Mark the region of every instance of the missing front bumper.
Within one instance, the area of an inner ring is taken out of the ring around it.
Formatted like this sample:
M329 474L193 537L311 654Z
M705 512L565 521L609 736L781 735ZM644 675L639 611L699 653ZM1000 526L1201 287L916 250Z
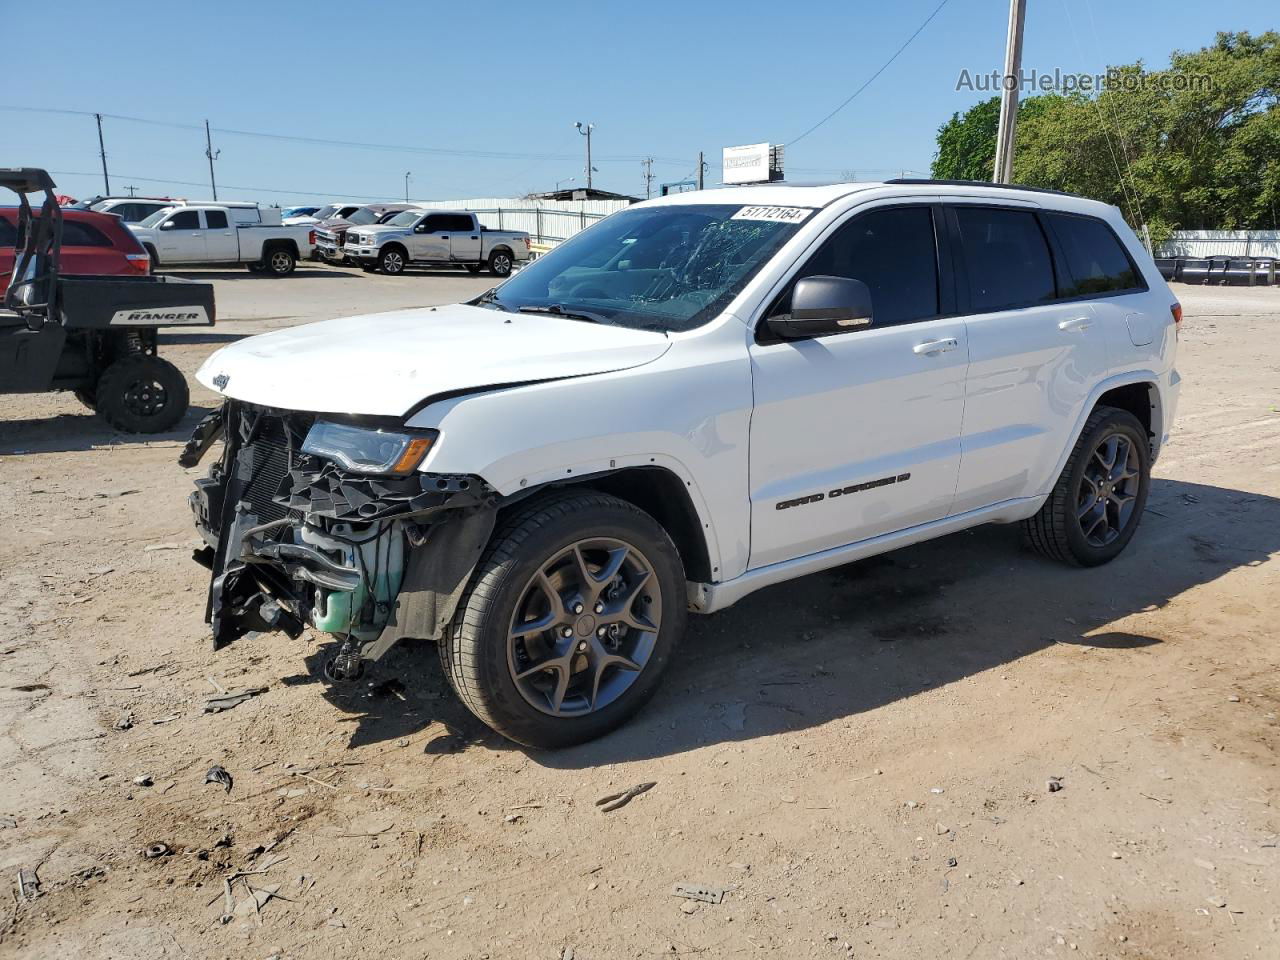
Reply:
M229 401L220 412L218 430L224 442L223 453L189 497L195 521L206 544L194 557L212 572L206 612L215 650L252 631L281 630L296 638L307 625L358 644L363 657L376 658L405 636L436 639L451 615L493 527L499 497L479 477L415 474L408 477L373 477L348 474L329 462L299 451L314 417ZM191 464L214 443L204 420L184 452L184 463Z

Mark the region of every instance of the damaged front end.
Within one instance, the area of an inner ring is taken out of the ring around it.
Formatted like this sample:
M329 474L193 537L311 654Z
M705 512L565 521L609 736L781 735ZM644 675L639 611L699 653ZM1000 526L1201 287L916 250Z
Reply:
M307 626L337 636L343 643L328 669L336 680L359 676L363 660L378 658L403 636L436 639L450 619L494 525L498 495L478 477L404 472L402 457L397 474L370 472L369 463L351 461L339 442L331 448L314 440L319 433L383 436L377 424L320 422L315 415L229 401L202 420L178 460L182 466L193 467L221 437L222 455L188 498L205 545L193 556L212 573L206 612L216 650L249 632L281 630L296 638ZM420 460L433 438L425 435L408 440Z

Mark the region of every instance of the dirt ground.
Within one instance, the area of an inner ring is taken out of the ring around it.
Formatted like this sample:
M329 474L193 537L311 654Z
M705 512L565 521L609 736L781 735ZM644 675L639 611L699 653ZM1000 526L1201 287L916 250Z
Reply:
M1099 570L1064 569L1026 552L1014 527L986 527L757 593L727 612L695 621L656 701L618 734L556 754L516 749L473 720L448 691L429 644L403 645L355 686L332 688L319 678L325 649L313 638L255 637L213 655L202 620L206 575L188 558L194 535L185 499L194 475L174 463L181 442L211 395L194 384L192 412L179 432L149 441L114 434L67 396L0 397L0 873L15 890L0 909L0 956L19 958L565 958L680 956L866 958L1122 957L1144 959L1280 957L1280 736L1280 650L1280 290L1178 289L1187 311L1179 359L1185 382L1175 435L1160 461L1142 528L1122 558ZM213 332L166 336L162 352L190 373L214 347L241 334L331 315L457 300L489 282L461 274L378 276L314 268L286 281L216 273L221 323ZM215 685L268 689L226 713L201 712ZM617 812L601 813L596 799L646 780L657 785ZM671 895L678 882L727 889L721 904ZM19 868L35 870L43 893L28 902L17 895ZM230 793L204 776L217 763L235 778Z

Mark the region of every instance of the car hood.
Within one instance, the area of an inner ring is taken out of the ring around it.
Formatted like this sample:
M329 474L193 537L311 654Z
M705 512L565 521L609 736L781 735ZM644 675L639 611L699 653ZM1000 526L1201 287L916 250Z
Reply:
M670 345L665 335L547 315L520 314L466 305L452 305L330 320L254 336L217 350L197 371L198 381L228 397L264 406L312 412L402 417L432 395L588 375L632 368L660 358Z

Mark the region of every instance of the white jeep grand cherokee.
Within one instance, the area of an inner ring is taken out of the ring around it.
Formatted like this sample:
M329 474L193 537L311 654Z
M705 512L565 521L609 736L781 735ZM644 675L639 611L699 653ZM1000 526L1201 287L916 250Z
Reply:
M1180 307L1116 209L1071 195L970 183L894 181L814 187L763 186L688 193L637 205L608 217L469 304L342 319L262 335L220 349L197 375L228 400L199 426L181 461L190 466L221 436L222 455L190 499L207 546L196 555L213 573L207 612L217 647L251 630L318 631L336 635L329 675L348 680L403 636L437 640L444 671L467 706L496 730L531 747L566 746L619 726L652 695L682 635L687 610L710 614L765 586L983 523L1021 521L1034 548L1059 560L1091 566L1113 559L1133 536L1145 506L1152 462L1169 432L1179 389L1174 355Z

